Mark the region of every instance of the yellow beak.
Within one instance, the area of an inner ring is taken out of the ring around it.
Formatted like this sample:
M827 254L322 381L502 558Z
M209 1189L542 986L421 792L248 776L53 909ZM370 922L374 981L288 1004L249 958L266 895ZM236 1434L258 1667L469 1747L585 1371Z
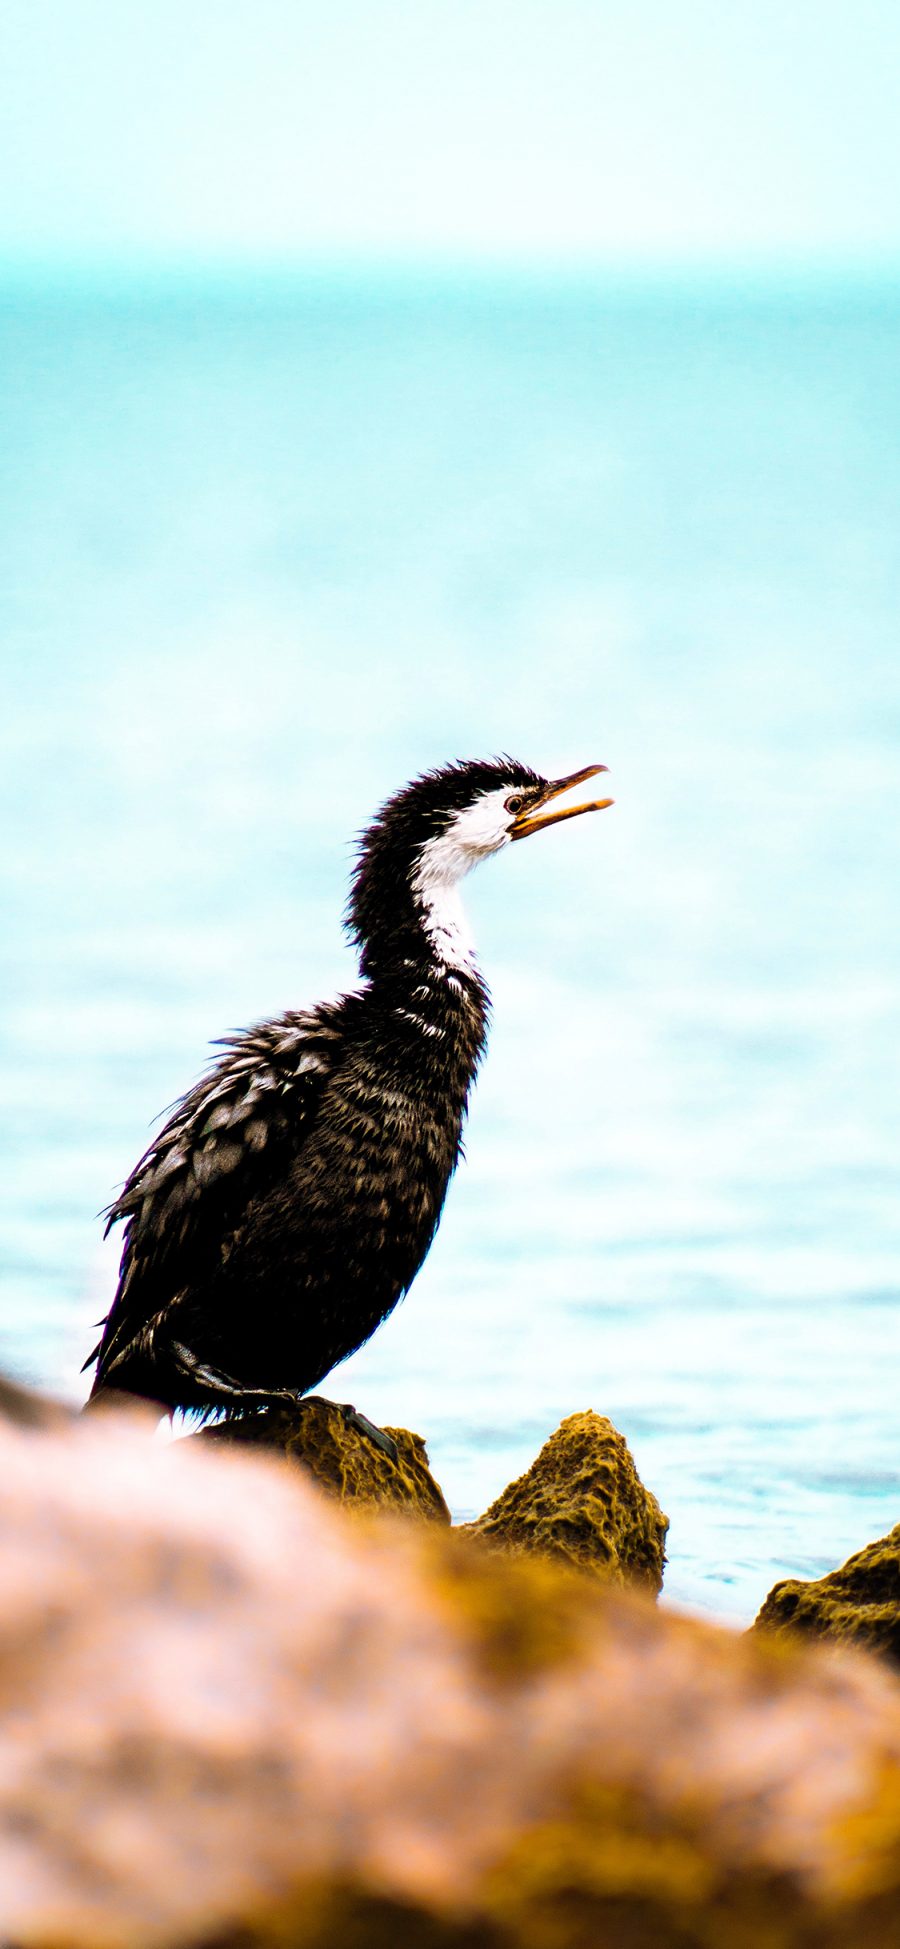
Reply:
M546 813L535 812L533 807L519 817L511 829L510 838L514 840L528 836L541 829L584 813L606 808L614 802L609 798L602 798ZM607 767L603 765L589 765L573 774L549 784L538 804L544 804L566 792L587 779L606 771Z

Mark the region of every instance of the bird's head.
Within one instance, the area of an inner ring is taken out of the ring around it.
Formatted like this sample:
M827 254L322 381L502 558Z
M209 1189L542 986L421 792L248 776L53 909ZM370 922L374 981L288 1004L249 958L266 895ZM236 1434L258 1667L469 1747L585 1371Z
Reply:
M364 972L400 948L411 924L421 928L423 919L451 908L458 882L477 864L509 843L531 835L561 821L612 804L607 797L558 806L552 803L607 768L592 764L562 778L549 780L510 757L491 760L458 762L423 774L387 800L363 836L347 914L349 932L361 947Z

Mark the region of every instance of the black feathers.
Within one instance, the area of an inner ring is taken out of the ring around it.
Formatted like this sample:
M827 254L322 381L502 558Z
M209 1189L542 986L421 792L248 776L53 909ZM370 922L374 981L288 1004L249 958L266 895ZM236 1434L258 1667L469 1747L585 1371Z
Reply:
M101 1343L89 1359L99 1356L98 1382L139 1392L132 1369L139 1349L143 1366L152 1349L145 1344L148 1327L159 1311L220 1270L225 1246L261 1189L279 1172L311 1127L337 1033L322 1014L293 1013L227 1040L228 1052L177 1106L161 1132L138 1163L107 1215L107 1232L117 1221L126 1221L119 1289Z

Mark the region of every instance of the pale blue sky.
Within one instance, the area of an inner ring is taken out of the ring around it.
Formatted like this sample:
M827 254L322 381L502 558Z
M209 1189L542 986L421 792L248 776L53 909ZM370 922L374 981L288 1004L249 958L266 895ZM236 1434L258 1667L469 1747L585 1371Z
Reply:
M881 258L900 255L900 5L897 0L475 0L125 0L5 0L0 37L0 250L10 253L388 254L685 257Z

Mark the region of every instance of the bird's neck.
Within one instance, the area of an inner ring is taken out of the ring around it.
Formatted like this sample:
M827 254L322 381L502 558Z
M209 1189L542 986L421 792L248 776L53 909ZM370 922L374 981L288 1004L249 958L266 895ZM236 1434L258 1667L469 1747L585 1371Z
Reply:
M402 914L392 905L390 927L370 929L363 945L362 972L384 997L392 996L424 1021L439 1018L449 1026L453 1020L480 1045L485 1037L490 1006L489 990L480 971L457 883L440 882L415 886Z
M420 854L408 871L397 873L389 854L376 862L377 873L370 864L353 889L347 921L359 944L361 973L376 980L413 964L478 982L481 978L461 898L460 873L449 870L444 860Z
M474 951L474 945L463 906L459 883L437 880L423 883L416 889L415 900L418 926L428 960L439 970L480 980L480 973Z

